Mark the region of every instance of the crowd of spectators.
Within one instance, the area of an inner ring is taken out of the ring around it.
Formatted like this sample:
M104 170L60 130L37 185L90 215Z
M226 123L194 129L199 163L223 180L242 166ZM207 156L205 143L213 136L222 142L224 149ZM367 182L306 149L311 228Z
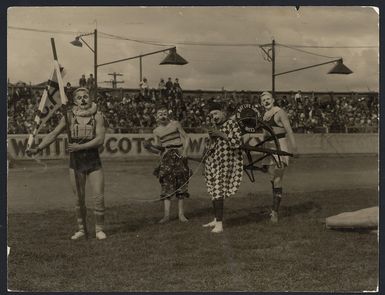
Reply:
M8 122L8 134L26 134L30 132L32 128L34 119L36 114L37 106L43 92L38 90L33 90L27 87L17 87L8 92L7 102ZM58 124L60 117L56 115L49 120L44 128L46 130L51 130Z
M105 115L109 133L125 133L150 132L156 126L156 108L160 105L167 105L172 118L180 121L183 127L189 132L201 132L203 127L208 125L207 106L210 101L222 102L230 114L235 112L238 106L245 103L254 104L263 115L263 109L260 103L258 95L242 92L227 93L223 92L213 95L201 94L197 92L184 94L177 78L173 83L170 77L166 84L163 79L159 83L158 88L149 88L147 79L143 78L143 82L147 83L147 87L140 86L138 92L127 92L108 89L100 89L96 101L99 108ZM326 97L306 96L297 93L295 96L278 95L276 104L286 110L294 131L300 133L331 132L378 132L379 107L377 94L370 96L360 97L357 93L346 96L335 95ZM18 87L9 91L8 100L8 134L23 133L29 133L42 90L33 90L27 87L23 88ZM41 132L51 131L57 124L61 114L56 114L47 124ZM70 97L73 89L70 84L66 85L66 93Z
M303 97L296 100L289 101L285 96L278 100L277 104L286 110L294 131L301 133L322 132L347 132L351 133L358 132L377 132L378 128L379 111L378 96L358 97L355 94L350 96L337 96L333 98L328 97L321 99L317 97Z

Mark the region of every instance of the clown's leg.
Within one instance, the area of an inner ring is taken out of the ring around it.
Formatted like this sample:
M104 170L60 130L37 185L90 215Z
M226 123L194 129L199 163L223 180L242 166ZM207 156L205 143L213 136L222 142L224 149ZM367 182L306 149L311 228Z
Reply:
M184 213L184 202L183 198L178 198L178 216L180 221L183 222L188 222L188 220L185 216Z
M216 220L215 225L212 231L211 232L215 233L219 233L223 232L223 222L222 224L223 217L224 201L223 197L220 197L213 200L214 204L215 222Z
M171 202L169 198L165 198L167 199L164 199L163 204L164 202L164 217L158 222L161 224L168 222L170 218L170 212Z
M178 200L178 217L181 222L188 222L188 219L185 217L184 212L184 199L185 197L189 197L188 190L188 174L186 174L185 177L177 178L176 185L176 197ZM187 165L186 166L188 169Z
M216 223L216 218L214 217L214 220L206 224L202 225L204 227L214 227ZM215 216L215 204L214 200L212 200L212 204L214 212L214 216Z
M78 230L70 239L75 240L85 236L85 228L86 222L87 210L85 202L85 193L86 175L82 173L76 173L77 180L75 177L75 172L73 169L69 169L69 176L72 189L75 196L76 201L75 210L77 222Z
M105 213L104 190L104 174L102 169L94 171L89 174L89 180L92 190L94 201L94 206L95 226L96 238L100 240L104 239L108 236L104 233L105 217Z
M280 205L282 197L282 181L284 173L284 168L278 168L275 166L270 166L270 167L269 171L272 176L272 186L273 200L271 216L271 220L274 224L278 222L278 212Z

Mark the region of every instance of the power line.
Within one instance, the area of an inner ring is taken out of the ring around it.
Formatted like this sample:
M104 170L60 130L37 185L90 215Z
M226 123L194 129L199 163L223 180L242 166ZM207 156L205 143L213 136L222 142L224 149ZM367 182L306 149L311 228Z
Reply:
M106 33L102 32L98 32L102 35L106 37L105 38L109 39L124 40L135 42L152 45L163 46L170 46L172 45L166 44L157 43L154 41L149 41L141 40L130 38L120 36Z
M38 29L30 28L20 27L8 26L8 29L16 30L29 31L45 33L51 33L66 34L70 34L72 35L77 34L81 34L81 32L70 31L60 30L62 31L56 30L48 30Z
M267 44L249 43L239 43L217 42L194 42L192 41L166 42L167 44L157 40L150 40L133 38L116 35L102 32L99 32L102 38L130 41L140 43L161 46L169 46L169 44L180 45L197 46L228 47L256 47ZM287 44L280 44L278 45L297 48L322 48L329 49L333 48L338 49L355 49L374 48L378 48L378 45L372 45L352 46L348 45L342 46L329 46L309 45ZM8 26L9 29L18 30L31 31L36 32L47 33L70 34L78 35L82 32L69 31L61 30L47 30L30 28L22 27Z
M201 42L186 41L182 42L172 42L172 44L179 45L203 46L224 46L245 47L254 47L263 45L267 44L249 43L235 43L213 42ZM352 46L328 46L306 45L301 45L279 44L287 47L308 48L347 48L345 49L352 48L350 49L357 48L378 48L378 45ZM130 38L123 37L115 35L109 34L104 33L104 34L112 36L117 39L124 40L153 43L154 45L169 46L167 45L158 43L161 41L151 40L134 40Z
M339 57L335 57L323 55L312 52L311 52L304 50L296 48L291 46L280 44L277 43L276 45L279 46L291 49L297 51L308 54L321 57L330 58L341 58Z
M298 45L286 44L286 46L294 47L299 48L320 48L331 49L335 48L336 49L352 49L359 48L357 49L370 48L377 48L380 46L376 45L372 45L354 46L347 45L343 46L327 46L309 45ZM281 43L280 45L282 45Z

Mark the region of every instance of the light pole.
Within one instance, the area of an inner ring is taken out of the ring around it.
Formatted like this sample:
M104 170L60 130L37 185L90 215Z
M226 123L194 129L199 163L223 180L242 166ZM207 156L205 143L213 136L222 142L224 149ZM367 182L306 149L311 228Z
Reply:
M104 63L98 64L97 61L97 30L95 29L93 33L88 33L77 36L74 41L69 42L73 45L78 47L82 47L84 43L94 54L94 68L95 86L97 90L97 71L98 67L112 64L134 59L139 58L140 62L140 82L142 79L142 57L143 57L159 53L168 51L169 53L163 60L159 65L184 65L188 63L187 61L176 52L176 46L164 49L143 54L127 58L120 59ZM82 37L89 35L94 35L94 48L88 45L86 41Z
M83 43L93 52L94 56L94 73L95 85L95 89L97 89L97 66L98 68L97 61L97 29L95 29L94 32L83 34L76 36L75 40L71 41L70 43L75 46L80 47L84 46L83 45ZM88 35L94 35L94 48L91 47L82 37L86 36L90 36Z
M260 45L260 47L266 55L268 61L272 62L272 94L275 98L275 77L278 76L294 72L324 65L333 63L337 63L327 74L349 74L353 73L348 67L343 64L343 59L341 58L336 59L326 62L303 67L283 72L277 73L275 71L275 65L276 61L275 56L275 49L276 43L273 38L272 43Z

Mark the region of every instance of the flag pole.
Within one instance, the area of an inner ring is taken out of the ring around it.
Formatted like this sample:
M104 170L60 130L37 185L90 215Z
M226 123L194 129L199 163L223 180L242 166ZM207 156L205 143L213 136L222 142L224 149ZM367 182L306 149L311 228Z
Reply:
M80 206L80 211L82 220L82 224L83 226L86 239L88 239L88 233L86 219L86 213L87 211L85 201L85 191L81 185L80 184L80 173L77 168L76 165L76 161L74 161L75 165L74 174L76 186L76 191ZM65 119L67 136L68 138L68 142L71 143L73 142L71 134L71 133L68 116L68 105L66 104L62 104L61 111L61 112ZM59 61L58 60L56 48L54 38L51 38L51 43L53 54L54 59L57 63ZM60 67L59 66L59 71L56 75L60 75ZM61 95L61 89L59 89ZM58 78L58 83L59 81L59 76Z

